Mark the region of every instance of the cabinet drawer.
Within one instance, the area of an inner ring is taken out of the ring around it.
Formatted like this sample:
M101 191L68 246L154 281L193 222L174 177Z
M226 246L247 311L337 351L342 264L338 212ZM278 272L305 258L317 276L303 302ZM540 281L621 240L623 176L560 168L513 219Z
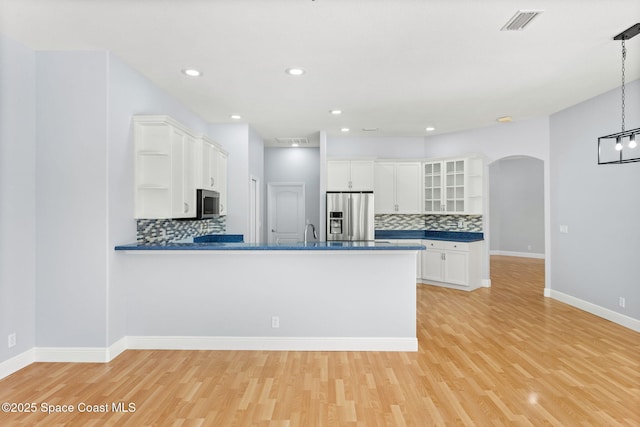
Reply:
M434 249L449 250L465 251L469 251L469 245L468 243L448 241L434 240L426 240L422 243L427 247L427 251L430 248Z

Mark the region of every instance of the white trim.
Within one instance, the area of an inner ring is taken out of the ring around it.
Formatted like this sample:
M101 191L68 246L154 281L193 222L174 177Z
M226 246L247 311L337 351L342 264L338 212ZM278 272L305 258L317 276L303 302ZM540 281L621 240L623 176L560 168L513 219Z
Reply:
M552 290L550 288L546 287L544 289L544 296L547 297L551 297L551 294Z
M28 366L36 361L34 348L32 348L9 359L1 363L0 364L0 380Z
M127 341L128 343L127 337L124 337L112 344L107 350L107 356L109 362L114 359L122 353L128 349Z
M623 314L614 311L577 298L554 290L550 290L550 296L555 299L610 321L638 332L640 332L640 320L632 318ZM545 288L545 296L546 294L547 288Z
M110 346L105 348L95 347L35 347L35 362L60 362L83 363L104 363L109 362L128 349L127 342L127 337L123 337Z
M90 347L59 347L33 348L5 361L0 364L0 380L36 362L93 363L108 363L126 350L227 350L280 351L366 351L411 352L418 351L418 339L409 337L405 338L345 337L316 338L300 337L219 337L197 336L126 336L106 348Z
M304 337L243 337L155 336L128 336L128 349L194 350L263 350L288 351L418 351L418 338L402 338L346 337L312 338Z
M481 286L484 287L491 287L491 279L482 279L481 282Z
M545 254L543 253L518 252L513 251L490 250L490 255L498 255L507 256L520 257L540 259L545 259Z
M108 356L109 348L89 347L35 347L36 362L59 362L82 363L104 363L109 361Z

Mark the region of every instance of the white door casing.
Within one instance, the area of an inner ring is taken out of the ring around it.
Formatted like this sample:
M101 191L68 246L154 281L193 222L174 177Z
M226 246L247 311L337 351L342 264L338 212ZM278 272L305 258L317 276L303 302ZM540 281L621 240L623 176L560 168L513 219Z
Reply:
M305 224L305 183L268 183L268 223L269 227L268 238L269 243L293 243L303 241L303 236Z

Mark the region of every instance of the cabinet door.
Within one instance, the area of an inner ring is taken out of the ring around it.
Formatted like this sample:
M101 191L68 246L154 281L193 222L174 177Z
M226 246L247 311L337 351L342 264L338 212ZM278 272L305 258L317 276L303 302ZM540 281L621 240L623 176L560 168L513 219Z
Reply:
M395 194L396 212L406 214L417 214L421 213L421 163L397 163L395 169ZM376 204L378 201L376 193Z
M448 212L461 213L465 213L465 182L466 160L462 159L444 161L445 173L445 210Z
M374 209L376 214L387 214L396 212L395 189L395 163L381 162L375 163L374 172L374 188L375 200Z
M217 184L216 191L218 191L220 195L220 215L227 215L227 180L227 170L228 157L226 153L217 150Z
M428 162L423 165L424 174L423 172L424 182L424 213L442 213L442 189L443 183L442 166L442 162Z
M203 142L202 145L202 188L209 190L213 190L216 183L215 183L217 171L217 151L215 147L207 142Z
M327 191L350 191L350 162L346 160L335 160L327 162Z
M469 269L469 265L468 260L469 256L469 252L453 251L447 251L445 254L444 271L444 282L465 286L469 286L469 279L468 275Z
M184 218L189 209L185 205L184 194L183 177L184 151L185 141L185 133L172 127L171 140L171 210L173 218Z
M172 152L171 163L171 209L173 218L186 218L195 217L195 174L194 170L195 158L195 143L192 137L177 129L173 128L171 139Z
M183 154L183 165L182 169L183 173L183 199L185 210L185 218L196 217L196 151L195 139L189 135L186 135L184 139Z
M350 179L351 183L350 188L353 191L372 191L374 188L374 162L367 160L352 160L350 163Z
M423 251L422 262L422 279L444 282L443 259L444 251L427 247L427 250Z

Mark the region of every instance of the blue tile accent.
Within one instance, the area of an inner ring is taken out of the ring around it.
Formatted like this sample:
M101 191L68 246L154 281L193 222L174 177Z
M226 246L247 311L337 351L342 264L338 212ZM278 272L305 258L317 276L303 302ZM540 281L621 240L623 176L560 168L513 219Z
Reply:
M214 234L210 235L205 235L192 238L194 243L239 243L244 242L243 235L241 234Z
M375 239L417 239L440 240L463 242L471 242L484 240L483 233L473 232L434 231L432 230L375 230Z

